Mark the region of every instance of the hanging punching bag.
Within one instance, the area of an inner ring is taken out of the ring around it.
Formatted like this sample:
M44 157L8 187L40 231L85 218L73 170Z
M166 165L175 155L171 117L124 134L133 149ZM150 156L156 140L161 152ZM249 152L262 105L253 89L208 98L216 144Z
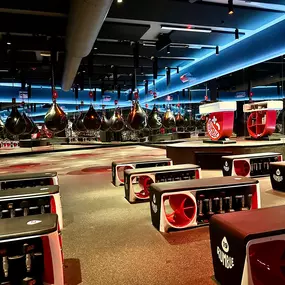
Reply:
M131 129L136 130L140 130L144 129L147 125L147 116L145 112L141 107L138 101L135 101L130 113L129 113L127 121Z
M176 126L179 127L177 128L184 127L184 122L185 122L183 117L179 111L175 118L176 122Z
M34 125L31 118L27 116L25 112L23 112L22 117L23 117L25 121L26 127L24 134L26 135L31 134L34 128Z
M31 131L32 135L34 133L38 133L39 131L38 127L34 122L32 119L31 120L33 126L32 133Z
M101 125L100 130L105 132L109 130L110 126L110 122L107 118L106 113L103 111L101 118Z
M162 121L158 111L155 105L154 106L151 112L148 117L148 125L150 128L155 130L156 129L160 129L162 126Z
M81 113L78 118L76 124L76 126L77 130L81 132L86 131L86 128L83 122L85 115L84 113Z
M24 133L26 128L26 123L24 119L17 109L18 108L14 106L13 105L12 110L6 121L5 126L6 130L12 135L20 135Z
M3 133L5 129L5 125L1 119L0 120L0 134L2 134Z
M95 110L93 106L94 105L91 105L83 120L83 123L87 130L96 131L100 128L101 122L100 116L98 114Z
M76 116L74 119L73 123L72 124L72 129L75 133L77 131L77 127L76 126L79 116Z
M163 120L163 126L168 129L170 129L176 127L175 118L173 112L168 108L164 115Z
M190 121L191 117L190 119L190 113L186 111L184 115L184 127L187 128L190 126Z
M114 113L110 120L110 124L111 130L115 132L119 132L123 130L125 125L124 122L124 120L122 116L119 108L118 108L114 110Z
M63 131L66 127L68 123L68 120L66 115L63 111L57 104L55 100L54 100L52 105L46 114L44 118L44 121L47 128L48 129L54 133L57 133Z

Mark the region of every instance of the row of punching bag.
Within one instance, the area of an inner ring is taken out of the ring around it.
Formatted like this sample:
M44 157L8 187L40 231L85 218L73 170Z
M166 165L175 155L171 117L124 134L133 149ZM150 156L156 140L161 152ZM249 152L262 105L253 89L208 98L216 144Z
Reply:
M10 134L15 136L20 135L27 135L38 132L38 128L31 118L27 116L25 112L21 114L18 110L16 106L12 107L12 110L5 123L5 125L1 119L0 122L0 134L4 133L5 130Z
M147 127L154 129L159 129L163 126L168 129L176 127L181 127L185 126L185 120L179 112L176 118L170 109L167 110L162 119L155 105L148 117L145 112L140 106L138 101L135 101L129 114L126 122L126 124L118 107L114 112L110 119L107 119L105 112L100 117L92 105L90 107L86 114L81 113L79 117L73 122L73 131L84 131L88 130L95 131L99 130L106 131L111 130L115 132L123 131L125 125L133 130L141 130ZM22 115L18 110L16 106L14 106L4 125L4 123L0 120L0 134L5 129L12 135L19 135L35 133L39 130L33 120L27 116L24 111ZM54 133L62 132L66 127L68 123L68 118L62 109L57 104L55 100L46 114L44 120L47 128Z
M104 112L100 118L99 114L95 110L92 105L86 114L81 113L75 120L73 124L73 131L82 131L91 130L95 131L100 129L102 131L108 131L109 129L115 132L122 131L126 124L129 129L136 130L141 130L147 127L154 129L159 129L164 126L166 128L185 127L185 121L182 115L179 113L175 116L169 108L161 119L157 109L155 105L148 117L145 112L141 107L137 101L135 101L131 110L128 116L126 123L123 118L119 109L115 110L111 118L108 120Z

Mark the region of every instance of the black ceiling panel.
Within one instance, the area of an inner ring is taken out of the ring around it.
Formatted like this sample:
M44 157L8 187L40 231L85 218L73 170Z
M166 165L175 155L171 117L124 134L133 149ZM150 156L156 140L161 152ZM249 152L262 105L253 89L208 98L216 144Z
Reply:
M14 1L1 1L1 8L11 9L22 10L39 11L46 12L63 13L67 14L69 9L70 1L71 0L50 0L46 1L28 0L22 1L24 0L16 0Z
M0 32L20 33L33 34L56 35L65 35L67 22L67 18L48 17L29 15L11 14L5 13L0 13Z
M177 1L153 0L124 0L124 5L117 5L115 0L109 12L108 17L122 19L122 18L129 19L160 22L209 26L220 26L232 28L237 27L240 29L256 29L283 14L282 12L253 9L240 6L235 6L235 13L232 15L228 15L228 9L227 5L220 5L213 3L203 2L199 2L192 4L188 2Z
M140 39L150 27L149 25L126 24L122 23L121 23L105 22L102 27L100 32L98 38L110 39L127 40L136 41L140 40Z
M219 45L223 45L232 41L236 38L234 34L211 33L205 33L189 32L177 31L173 31L170 37L171 37L172 42L183 43L191 44L212 45L216 46Z

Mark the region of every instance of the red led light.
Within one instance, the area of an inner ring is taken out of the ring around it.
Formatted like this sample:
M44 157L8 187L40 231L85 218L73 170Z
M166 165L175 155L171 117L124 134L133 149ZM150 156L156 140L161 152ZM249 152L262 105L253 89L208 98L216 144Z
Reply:
M193 27L191 25L187 25L187 29L191 29Z
M56 213L56 207L55 200L53 196L51 196L50 199L50 207L51 213L57 214Z
M58 92L55 90L53 90L52 94L52 98L55 99L59 98L58 97Z
M91 91L89 91L89 97L92 98L93 98L93 92Z
M250 92L250 97L253 97L253 92Z

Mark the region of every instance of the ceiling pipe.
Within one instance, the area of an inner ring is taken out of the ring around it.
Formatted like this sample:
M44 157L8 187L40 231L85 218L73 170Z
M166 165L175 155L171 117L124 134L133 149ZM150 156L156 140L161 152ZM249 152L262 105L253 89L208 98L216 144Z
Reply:
M91 52L92 48L105 19L113 1L111 0L72 0L67 30L66 47L67 54L66 55L65 64L62 82L62 89L65 91L69 91L72 85L83 57L86 57Z

